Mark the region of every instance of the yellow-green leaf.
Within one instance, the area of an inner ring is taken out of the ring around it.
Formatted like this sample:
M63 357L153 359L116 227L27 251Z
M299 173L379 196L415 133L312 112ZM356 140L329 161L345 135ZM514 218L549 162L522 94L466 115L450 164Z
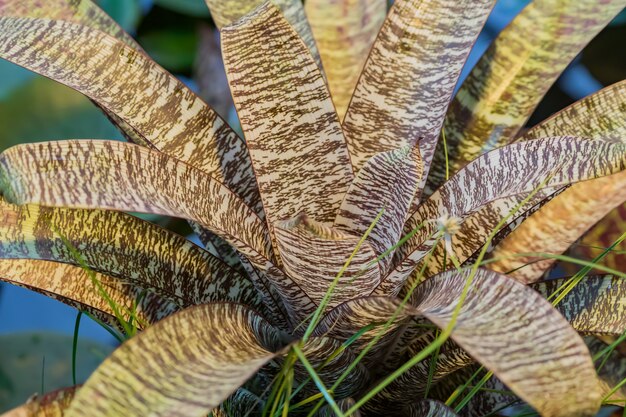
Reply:
M78 392L64 417L123 416L133 417L158 416L176 416L185 417L207 413L222 402L261 367L276 356L276 352L283 346L280 334L257 314L241 305L225 303L204 305L186 309L159 322L125 343L106 359Z
M626 0L608 0L600 2L596 0L535 0L528 5L496 39L476 65L457 93L446 116L445 131L448 148L447 154L452 174L484 152L511 142L518 131L530 116L545 93L569 63L594 36L626 6ZM429 190L434 191L444 182L446 161L443 146L440 146L433 164L434 170L429 179ZM583 135L576 131L577 136Z
M233 23L240 19L262 5L272 4L280 10L284 17L294 29L308 48L310 53L316 61L317 65L321 70L321 63L316 43L314 39L301 0L273 0L269 1L257 0L205 0L211 12L213 20L220 29Z
M304 5L307 18L317 45L334 103L341 121L343 119L360 74L371 47L387 14L387 0L307 0Z
M617 174L572 185L542 206L501 242L497 246L491 256L498 260L489 267L494 270L504 272L514 270L532 261L530 258L514 256L518 253L525 252L561 254L595 224L607 215L612 209L626 201L626 173L622 172ZM606 88L599 92L578 102L535 127L521 137L521 141L534 139L545 134L554 135L565 135L579 132L588 138L602 141L626 143L626 80ZM512 273L515 278L523 282L534 282L555 262L548 259L533 263Z
M266 3L232 25L222 28L222 49L226 71L234 100L250 152L268 222L272 224L304 212L317 221L331 224L353 177L350 160L341 127L325 82L318 68L295 31L277 8L270 3Z
M343 124L354 168L357 173L368 159L378 153L393 150L408 145L419 145L424 164L424 173L428 172L446 110L462 67L469 52L495 1L491 0L399 0L394 2L368 57L344 119ZM422 185L427 180L424 174Z
M626 146L599 141L591 141L573 137L553 137L514 143L483 155L468 165L423 203L411 216L405 226L404 233L408 234L418 226L422 227L396 251L396 267L383 282L377 291L380 295L397 293L407 277L437 241L437 221L445 224L448 230L451 222L456 228L468 215L495 200L517 196L523 199L543 185L544 194L552 188L621 171L626 167Z

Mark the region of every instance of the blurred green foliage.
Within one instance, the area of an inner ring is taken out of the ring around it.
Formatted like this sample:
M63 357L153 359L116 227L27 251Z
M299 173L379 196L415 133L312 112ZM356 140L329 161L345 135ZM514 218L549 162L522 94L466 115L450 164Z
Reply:
M61 335L49 333L24 333L0 336L0 413L23 403L34 394L41 392L42 383L46 392L72 385L72 336ZM77 347L76 368L77 383L83 383L98 365L114 348L81 339Z

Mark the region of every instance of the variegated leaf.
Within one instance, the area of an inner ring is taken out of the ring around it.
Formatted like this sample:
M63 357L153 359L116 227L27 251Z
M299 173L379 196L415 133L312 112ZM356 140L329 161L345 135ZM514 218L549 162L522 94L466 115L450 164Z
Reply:
M97 208L141 212L168 215L194 220L229 241L242 252L258 263L263 264L269 259L269 243L263 222L258 216L222 184L202 171L164 154L134 145L120 142L93 140L74 140L68 141L19 145L9 149L1 154L3 194L7 200L18 204L31 203L53 206L83 208Z
M213 178L199 170L164 154L131 144L108 141L82 140L20 145L0 153L0 187L5 198L19 204L28 203L75 208L91 208L153 213L180 217L195 221L228 241L249 259L262 274L250 275L261 280L267 279L275 286L286 305L290 318L297 322L313 312L317 306L287 276L275 267L271 260L271 246L264 222L233 193ZM83 184L79 188L73 184ZM256 288L262 288L262 282Z
M592 141L571 137L555 137L515 143L488 153L473 161L450 180L427 200L414 212L405 225L404 233L407 234L421 225L421 229L405 242L396 253L397 265L376 291L380 294L393 294L397 293L407 277L436 242L435 235L437 228L436 221L447 222L446 228L452 228L449 223L455 223L454 228L458 226L466 216L495 200L517 196L523 198L543 185L546 190L571 183L610 174L626 168L626 147L621 144L614 144L598 141Z
M591 415L600 407L601 391L589 353L582 340L559 313L541 296L529 288L509 278L487 270L478 270L470 285L452 334L454 341L489 369L518 395L544 416ZM416 291L416 309L429 320L443 328L449 325L471 271L467 270L462 273L450 272L438 275L421 284ZM403 374L379 394L394 404L406 403L406 398L398 398L401 390L393 390L394 386L410 383Z
M321 302L335 278L342 270L347 260L351 258L351 262L341 276L327 307L331 308L345 301L371 292L379 285L381 277L380 269L375 260L377 255L368 242L363 242L358 251L351 257L361 238L310 220L303 215L287 221L275 223L276 238L285 271L302 290L317 304Z
M343 122L353 166L357 172L368 159L377 153L392 150L408 145L419 145L424 164L424 173L428 172L446 110L461 69L470 50L493 5L493 0L399 0L394 3L366 62ZM424 174L422 184L427 180Z
M86 266L149 290L184 307L215 301L226 301L239 302L260 310L265 305L272 305L272 300L262 300L250 281L202 249L176 234L127 214L110 211L77 210L41 207L34 205L16 206L0 200L0 258L42 259Z
M256 413L260 411L264 401L256 395L244 388L239 388L236 392L227 399L220 407L213 410L209 417L246 417L250 415L256 415Z
M612 181L620 179L624 174L617 174L612 177L601 178L573 185L571 193L566 189L561 201L567 204L571 204L567 195L578 196L577 190L588 190L598 198L598 206L593 210L591 202L586 198L573 204L583 210L580 217L569 208L567 217L560 213L556 216L531 216L530 208L537 210L541 205L549 202L540 195L519 210L506 227L494 238L493 243L498 248L501 240L519 226L516 239L512 237L506 245L512 248L517 244L517 252L549 252L552 248L556 248L571 237L570 231L587 230L600 213L606 209L605 200L620 200L613 192L598 196L594 184L598 184L598 189L610 189ZM560 134L578 134L582 137L610 142L623 142L626 137L625 111L626 95L626 82L620 82L604 89L564 109L528 131L522 138L526 140ZM452 237L451 247L459 262L464 262L478 251L500 220L504 218L524 199L523 195L507 199L500 199L483 207L468 217L461 226L460 230ZM441 245L435 252L426 268L425 277L444 271L444 249ZM526 238L525 235L539 233L531 224L543 223L541 228L550 228L553 220L560 224L571 219L567 227L561 227L553 237L542 234L541 238ZM496 268L504 273L515 268L511 264L509 270L504 267ZM507 263L516 263L520 258L501 260ZM517 277L527 272L527 268L513 274ZM530 215L532 219L528 225L522 224ZM534 246L545 241L543 248ZM542 213L553 211L547 208ZM529 266L529 271L533 271L534 266ZM554 202L555 207L563 204ZM533 246L523 246L531 243ZM623 191L618 189L617 194Z
M355 356L350 347L342 349L342 342L329 337L313 337L308 340L302 349L304 354L317 372L320 378L324 383L328 387L334 384L338 377L351 365L355 358ZM339 399L345 398L351 395L359 392L366 388L366 384L369 380L369 370L362 364L358 364L338 387L333 394ZM303 380L309 376L308 372L297 362L294 369L297 379ZM313 387L311 394L315 394L320 391Z
M64 417L93 416L186 416L207 413L223 401L262 366L276 356L276 351L283 345L279 333L254 312L238 304L223 303L203 305L186 309L163 320L128 341L114 352L94 373L76 395Z
M376 222L366 240L373 248L378 258L399 241L405 222L416 194L417 188L421 178L423 167L418 147L411 148L407 147L402 149L379 154L371 158L360 171L348 190L335 220L335 227L356 236L363 236L371 225ZM385 274L391 262L393 251L379 260L381 273ZM376 219L382 210L382 215Z
M626 281L622 278L610 275L586 276L556 305L556 309L564 316L579 333L595 335L610 335L617 336L626 331ZM558 295L557 291L569 279L564 278L534 283L530 286L546 298Z
M405 414L408 417L458 417L456 413L452 409L448 407L444 404L440 402L432 400L421 400L417 404L410 406L408 410Z
M626 285L622 279L614 276L593 276L586 278L575 286L564 299L559 302L555 307L578 333L600 335L618 335L623 333L626 328ZM444 378L457 371L475 363L474 359L458 346L444 346L441 350L431 376L432 384L436 384ZM424 395L431 367L431 361L429 357L412 368L404 375L404 381L412 381L401 386L394 386L394 390L398 391L399 395L409 398ZM565 283L567 278L536 283L530 286L544 297L551 301L557 289ZM412 356L418 354L427 344L432 342L433 336L425 339L421 336L408 345L406 352ZM343 321L350 320L346 317Z
M63 417L65 411L69 406L75 394L77 387L69 387L71 388L60 389L41 396L36 395L29 399L27 403L17 408L4 413L0 417Z
M604 395L608 395L610 391L626 378L626 358L616 350L607 353L608 357L604 355L596 360L596 364L603 389ZM597 338L593 337L586 337L585 341L589 348L593 356L601 353L609 346ZM626 396L626 387L622 386L613 393L609 398L615 400L623 400ZM619 401L616 405L620 405Z
M38 18L56 20L62 20L78 24L92 27L124 42L135 49L141 50L139 44L128 34L109 16L91 0L14 0L0 0L0 16L6 16Z
M354 399L350 398L348 398L337 401L337 404L341 410L345 414L355 403ZM320 409L316 415L316 417L337 417L337 415L332 409L329 405L325 405ZM363 417L359 410L349 415L351 417Z
M115 278L96 272L90 273L80 267L58 262L24 259L0 259L0 280L43 294L80 310L88 312L103 322L119 328L120 324L111 305L107 302L106 296L114 302L125 319L131 320L129 312L133 312L136 316L132 321L140 328L156 322L178 310L179 306L141 288L122 282ZM106 293L105 297L98 288L98 283Z
M202 170L225 184L240 196L257 214L262 215L262 207L248 152L244 143L225 123L221 118L184 85L140 52L98 30L69 22L27 18L0 17L0 57L10 61L69 86L89 97L106 110L116 115L144 136L150 146Z
M319 56L319 52L308 21L305 14L304 8L300 0L269 0L264 4L272 4L280 10L284 17L294 29L308 48L310 53L314 58L319 68L321 69L321 61ZM220 29L233 23L242 18L263 4L265 0L205 0L211 12L212 17L215 23Z
M343 133L324 80L315 63L306 52L305 46L277 8L270 3L265 4L232 25L222 29L222 48L226 70L234 100L247 141L269 225L304 212L317 221L331 224L353 177Z
M549 201L527 219L496 247L491 256L498 260L489 267L494 270L503 272L517 270L510 275L523 282L534 282L546 271L555 261L548 259L532 263L522 269L518 268L532 261L530 258L514 256L521 252L548 253L561 254L614 208L626 201L626 173L622 172L617 174L573 185ZM522 136L520 140L530 140L545 134L558 135L580 132L590 139L626 143L626 80L606 88L566 109L537 126Z
M304 5L307 17L319 51L331 94L340 119L343 119L365 61L372 45L387 14L387 2L383 0L307 0Z
M407 320L412 313L411 309L399 310L400 304L398 300L386 297L362 297L352 299L343 303L328 311L315 329L314 334L320 336L325 335L341 341L346 341L358 333L362 332L357 340L352 343L352 349L356 352L362 351L373 339L378 338L378 340L371 348L364 358L364 363L368 366L381 367L381 360L385 355L385 349L394 341L398 334L398 330ZM387 328L382 327L397 311L397 315ZM363 329L372 324L377 325L371 329L363 331Z
M520 403L520 400L497 378L492 376L483 386L484 390L479 390L469 401L460 412L461 417L482 417L486 414L496 411L501 411L513 405ZM475 370L471 369L463 373L461 377L470 378ZM586 415L575 413L571 415Z
M581 0L575 1L553 0L535 0L528 5L496 39L474 68L455 97L446 116L445 130L450 166L452 173L485 152L510 142L532 113L545 93L569 63L580 51L626 4L625 0ZM441 145L433 164L434 170L429 179L429 190L433 191L444 183L446 159Z

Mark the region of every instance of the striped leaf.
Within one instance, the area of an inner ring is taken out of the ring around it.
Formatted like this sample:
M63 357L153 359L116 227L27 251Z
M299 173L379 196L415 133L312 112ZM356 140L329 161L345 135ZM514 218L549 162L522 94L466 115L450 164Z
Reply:
M569 63L596 34L618 13L626 6L626 0L584 0L574 1L552 0L535 0L529 4L497 38L473 69L455 97L446 116L445 132L451 171L453 173L483 153L510 142L532 113L546 92ZM433 164L435 168L429 180L429 190L436 190L445 180L445 157L442 145Z
M609 353L600 357L596 361L596 365L603 389L604 395L608 395L611 390L623 381L626 377L626 359L618 350L614 350ZM609 346L597 338L593 337L586 337L585 341L593 355L598 355L604 351ZM609 398L615 400L622 400L621 402L623 405L623 399L626 398L626 388L622 384ZM619 401L615 405L621 405Z
M62 263L39 260L15 259L1 259L0 264L0 280L37 292L64 303L81 311L86 311L103 322L115 327L120 327L120 323L106 297L114 302L122 316L130 322L131 311L137 317L132 320L139 328L143 328L145 324L151 324L156 322L178 310L179 306L141 288L122 282L115 278L95 272L89 273L80 267ZM98 283L105 292L106 296L98 289Z
M592 276L586 278L575 286L555 307L578 333L589 335L621 335L626 329L626 308L622 302L626 297L626 285L622 278L611 276ZM476 362L465 350L455 346L448 346L441 349L436 363L431 375L431 358L426 359L410 369L403 377L403 381L393 385L391 389L400 397L413 398L423 396L426 389L429 373L433 385L446 378L452 373L466 368ZM553 303L557 290L566 282L566 278L531 284L531 288L540 293L542 297ZM433 337L424 338L423 334L406 347L407 354L411 356L417 355L426 345L432 342ZM341 322L349 322L354 320L347 311L347 317L343 318ZM483 405L479 407L484 413L494 409ZM487 402L502 398L496 396L480 400ZM504 396L506 403L510 403L510 396ZM393 340L398 337L397 332Z
M343 119L360 74L371 47L387 14L387 2L383 0L307 0L304 5L307 17L319 51L331 94L340 119Z
M516 196L523 198L543 184L545 189L566 185L570 183L610 174L622 170L626 165L626 147L621 144L614 144L598 141L592 141L571 137L557 137L540 139L512 144L485 154L468 165L450 180L419 207L411 216L405 225L404 234L408 234L418 226L423 225L396 253L397 265L376 291L380 294L392 294L397 293L407 277L436 241L435 234L438 227L434 220L456 221L458 225L468 215L494 200Z
M3 413L1 417L63 417L65 411L69 406L76 392L76 387L62 389L40 396L34 396L28 400L26 404L10 411Z
M359 338L352 343L351 347L356 352L361 352L373 339L378 338L377 342L373 345L363 360L366 366L380 368L383 364L381 358L385 357L386 350L395 340L399 333L401 326L405 323L412 313L411 309L398 311L397 317L385 330L383 326L394 314L400 305L399 301L388 297L358 297L345 302L328 311L313 333L318 336L327 336L342 341L346 341L352 338L356 334L360 334ZM366 327L373 324L377 326L367 331Z
M210 417L245 417L260 411L263 404L263 402L258 396L243 388L240 388L232 395L218 408L214 409L210 415Z
M283 220L304 212L319 222L331 224L353 177L343 133L323 77L297 34L277 8L270 3L266 3L234 24L222 29L222 48L226 70L233 97L247 141L269 224Z
M74 140L68 141L21 145L6 150L1 156L3 194L7 200L18 204L31 203L53 206L85 208L98 208L169 215L194 220L229 241L242 252L260 264L264 264L269 257L269 245L263 222L239 199L222 184L201 171L162 153L127 143L93 140ZM79 189L72 184L83 184Z
M514 404L519 404L520 400L497 378L492 376L483 386L484 390L479 390L469 401L461 411L460 415L464 417L481 417L496 410L502 410L509 407ZM470 378L476 370L470 367L467 371L462 373L458 378ZM571 415L595 415L593 414L577 414L575 413Z
M592 415L599 408L601 396L600 387L587 348L581 339L562 316L540 295L522 284L499 274L485 270L478 270L467 291L467 297L461 307L452 338L466 351L489 369L518 395L544 416ZM443 328L449 324L471 270L460 273L450 272L438 275L421 284L416 291L416 309L433 323ZM411 383L404 379L406 374L401 376L380 394L394 404L401 404L408 399L392 387Z
M432 400L424 400L419 402L416 404L411 406L406 414L409 417L458 417L456 413L451 409L444 404L440 402Z
M618 336L626 330L626 287L625 279L610 275L587 276L580 282L557 304L556 308L571 324L579 333L591 335L609 335ZM545 298L552 299L558 295L557 290L567 282L567 278L538 282L530 285Z
M281 347L280 334L254 312L240 305L226 303L222 304L210 304L186 309L163 320L128 341L107 358L77 393L64 417L93 416L178 416L201 415L216 407L257 371L262 366L276 356L276 351Z
M309 220L306 216L299 216L294 219L277 223L275 229L279 252L283 262L284 270L313 301L317 304L322 301L329 287L349 259L350 263L343 273L328 305L332 307L358 296L372 292L380 282L381 276L379 267L375 262L376 254L373 248L365 241L353 257L353 253L359 244L360 238Z
M393 150L408 145L415 146L418 142L424 163L424 173L428 172L443 119L457 79L468 54L493 5L494 0L445 0L400 0L394 2L368 57L343 122L353 166L357 172L368 159L378 153Z
M489 267L494 270L503 272L513 270L530 262L529 258L514 256L521 252L550 253L561 254L594 225L603 218L615 207L626 201L626 174L621 173L573 185L548 202L526 220L496 247L492 254L492 258L502 258ZM537 126L522 136L520 140L530 140L545 134L555 135L570 134L575 131L583 133L587 138L611 142L626 142L626 80L606 88L566 109ZM555 260L543 260L531 264L512 273L515 278L523 282L533 282L540 278L546 270L553 264Z
M234 194L220 183L199 170L164 154L131 144L107 141L83 140L22 145L9 149L0 155L1 175L1 188L6 199L17 204L32 203L58 207L107 209L160 214L185 218L198 223L223 238L244 254L263 275L250 275L261 281L256 288L261 288L266 279L276 288L286 305L291 318L297 322L313 312L316 306L289 277L276 268L271 260L271 247L264 222ZM79 182L83 187L75 187Z
M43 2L40 0L0 0L0 15L5 16L39 18L54 20L62 20L92 27L124 42L135 49L142 50L138 43L128 34L109 16L91 0L47 0Z
M401 149L379 154L371 158L359 172L345 196L335 220L335 227L355 236L363 236L375 221L375 226L368 235L366 240L372 247L378 258L398 242L401 236L403 226L416 195L417 188L421 178L423 167L418 147ZM382 274L386 273L392 258L392 252L379 260L380 267ZM383 214L378 218L380 211L384 210Z
M557 201L549 204L541 195L531 201L520 210L516 220L509 223L493 241L497 252L505 251L508 246L507 252L557 252L568 241L572 241L577 233L588 229L611 204L611 200L620 200L621 189L598 196L597 190L608 190L617 185L624 174L617 174L611 177L600 178L576 184L563 192ZM621 82L604 89L570 106L529 130L522 138L529 139L562 134L578 134L582 137L610 142L623 142L626 135L625 113L626 93L626 82ZM483 207L465 220L460 229L452 238L451 248L460 262L470 259L480 248L501 219L505 218L523 199L523 195L511 198L498 200ZM442 245L436 250L429 263L425 277L444 271L444 249ZM546 260L537 265L534 264L512 274L518 279L529 280L531 275L545 269L552 261ZM508 272L523 264L519 258L509 259L505 258L488 267L503 272ZM546 207L536 216L526 210L546 203L551 209ZM559 230L550 236L540 231L544 230L552 230L552 224L558 225ZM596 206L589 197L578 198L583 190L597 199ZM502 243L498 243L516 228L515 236ZM570 209L573 205L580 210L580 215ZM564 211L563 205L570 206ZM519 223L530 217L527 222ZM568 226L561 226L566 221Z
M346 411L355 404L354 399L348 398L337 401L337 404L345 416ZM330 406L326 405L320 409L316 415L316 417L337 417L337 415ZM362 417L362 415L358 410L350 415L350 417Z
M64 84L86 95L106 110L116 115L145 137L148 145L195 167L216 178L234 191L258 214L263 213L254 176L245 144L225 123L221 118L184 85L143 54L102 32L69 22L41 19L0 17L0 57Z
M211 12L211 15L215 23L220 30L224 27L230 25L253 11L260 6L272 4L280 10L284 17L294 29L308 48L310 53L314 58L319 68L321 69L321 62L318 49L314 38L301 1L299 0L269 0L264 2L263 0L205 0Z
M350 348L341 348L343 344L339 341L329 337L313 337L308 340L302 349L305 355L312 365L317 371L320 378L327 387L332 385L343 372L351 365L355 358L354 354ZM369 380L369 370L362 364L358 364L350 373L346 379L340 384L334 392L335 398L342 399L363 390ZM303 380L310 375L298 362L294 369L297 380ZM319 391L313 387L310 391L310 395L317 394Z
M82 265L151 291L183 307L215 301L229 301L243 303L259 309L272 300L263 301L251 282L205 251L180 236L130 215L111 211L72 210L61 208L49 208L32 205L16 206L0 200L0 258L40 259ZM75 251L80 255L80 260L76 258Z

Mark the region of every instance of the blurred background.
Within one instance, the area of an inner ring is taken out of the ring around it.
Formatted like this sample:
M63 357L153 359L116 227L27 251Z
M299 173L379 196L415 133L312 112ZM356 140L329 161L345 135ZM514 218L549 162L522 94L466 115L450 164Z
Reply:
M99 0L99 4L123 27L134 36L145 50L160 64L196 91L236 128L237 123L220 57L218 35L203 0ZM46 391L72 384L71 371L72 340L78 311L30 291L0 283L0 413L25 401L32 393ZM70 89L0 59L0 151L17 143L70 138L121 139L121 135L87 99ZM577 100L626 77L626 13L622 12L610 25L597 36L571 64L551 89L529 121L531 126ZM77 382L81 382L115 346L116 340L98 324L83 316L80 325L77 361ZM469 58L461 78L465 76L494 38L529 1L525 0L500 0L493 11ZM186 222L156 217L149 219L194 239ZM601 229L609 244L624 231L624 225L617 220ZM587 245L579 245L574 251L575 255L589 259L594 256ZM625 265L623 255L618 252L608 261L613 266ZM586 239L597 240L597 231ZM626 219L626 209L622 206L621 211Z

